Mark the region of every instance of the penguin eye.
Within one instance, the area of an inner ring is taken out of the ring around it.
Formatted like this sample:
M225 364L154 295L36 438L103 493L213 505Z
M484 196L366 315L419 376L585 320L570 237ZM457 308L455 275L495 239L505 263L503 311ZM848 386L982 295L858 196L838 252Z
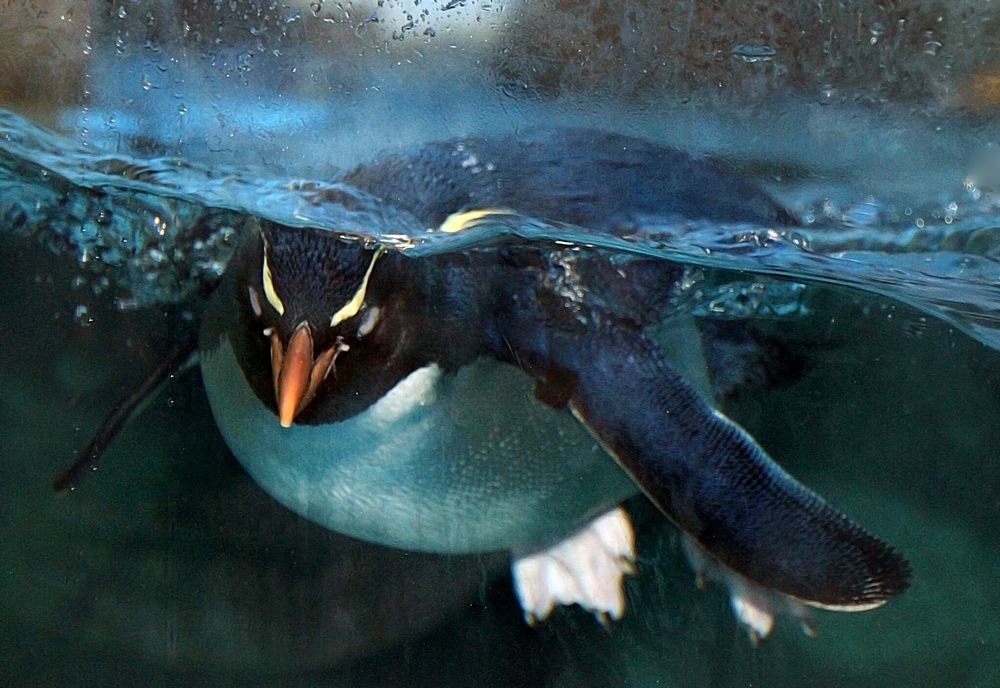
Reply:
M255 316L259 318L261 317L263 312L261 298L259 294L255 288L251 286L248 286L248 299L252 310Z
M380 314L380 307L372 307L366 311L363 319L357 331L358 338L361 338L369 334L374 328L378 322Z

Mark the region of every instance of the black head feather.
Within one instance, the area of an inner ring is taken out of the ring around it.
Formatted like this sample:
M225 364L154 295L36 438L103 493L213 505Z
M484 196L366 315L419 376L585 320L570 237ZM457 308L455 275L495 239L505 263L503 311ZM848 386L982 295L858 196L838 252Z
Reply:
M305 320L311 325L314 333L321 333L329 329L332 316L353 299L361 288L374 258L376 249L358 241L351 241L325 231L264 225L262 229L263 248L270 274L274 292L283 307L277 326L280 336L287 337L299 323Z

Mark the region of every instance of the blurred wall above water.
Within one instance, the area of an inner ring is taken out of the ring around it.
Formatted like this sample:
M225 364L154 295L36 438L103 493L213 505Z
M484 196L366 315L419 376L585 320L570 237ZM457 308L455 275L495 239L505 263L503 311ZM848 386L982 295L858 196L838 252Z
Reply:
M97 148L261 167L282 175L324 177L388 147L544 123L609 128L724 157L739 165L780 165L784 179L798 167L877 196L889 181L900 188L959 187L983 149L1000 139L1000 128L991 116L1000 104L1000 49L992 39L1000 30L1000 10L989 3L916 0L888 3L723 0L713 3L592 0L496 3L467 0L248 2L237 0L113 0L109 2L10 2L0 10L0 107L15 110ZM982 179L1000 174L992 162Z
M112 56L142 58L153 72L147 78L168 72L181 56L222 78L276 79L270 87L319 97L360 60L382 70L422 63L432 68L439 52L470 51L485 73L513 94L528 93L542 97L582 92L634 97L649 95L682 97L703 91L758 98L787 92L834 101L843 98L870 102L901 101L932 107L990 109L1000 104L1000 48L992 38L1000 32L1000 11L990 3L916 0L892 3L725 0L711 3L595 0L496 3L467 0L338 2L143 1L55 2L7 2L0 27L0 103L9 108L41 115L47 108L71 105L100 95L87 88L95 68Z

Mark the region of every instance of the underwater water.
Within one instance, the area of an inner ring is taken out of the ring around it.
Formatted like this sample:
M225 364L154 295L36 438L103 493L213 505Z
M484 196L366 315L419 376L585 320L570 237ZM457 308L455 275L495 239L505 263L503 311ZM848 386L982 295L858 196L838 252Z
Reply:
M181 48L168 29L178 17L206 34L220 3L170 12L158 4L126 3L75 18L86 27L72 54L88 57L79 100L0 109L0 319L5 394L0 399L0 426L6 435L0 518L5 559L0 584L0 681L3 685L562 686L1000 686L1000 422L1000 229L990 164L993 119L936 111L914 113L912 92L882 100L782 93L752 100L753 108L709 96L646 94L623 103L600 70L577 77L601 83L597 94L551 94L541 82L527 96L482 88L482 79L520 84L503 70L476 71L482 51L434 52L435 40L463 47L462 21L417 13L406 40L367 54L345 49L320 69L288 43L291 30L318 30L334 11L284 5L220 23L218 48ZM373 239L420 259L501 236L599 247L682 262L687 273L675 310L752 327L796 363L791 379L726 399L725 408L789 471L902 552L913 563L913 587L881 609L855 614L817 612L815 639L788 618L758 647L732 617L722 588L698 589L675 530L640 496L627 502L638 532L637 573L627 581L627 616L604 627L578 608L560 609L536 628L524 623L510 583L507 555L441 556L389 549L343 537L292 514L261 491L231 456L214 426L198 371L178 372L113 445L97 470L69 494L56 498L51 481L72 462L111 407L198 323L205 298L253 217ZM338 181L338 174L388 148L539 124L607 128L715 156L768 189L799 221L783 228L651 219L614 236L524 215L503 215L457 235L430 231L412 217ZM472 3L437 3L431 12L460 11L495 32L510 18ZM318 98L277 68L290 55L321 85ZM753 70L774 57L744 44L726 64ZM363 35L371 7L357 7L347 33ZM247 22L256 30L252 50L232 35ZM518 52L504 64L521 76Z

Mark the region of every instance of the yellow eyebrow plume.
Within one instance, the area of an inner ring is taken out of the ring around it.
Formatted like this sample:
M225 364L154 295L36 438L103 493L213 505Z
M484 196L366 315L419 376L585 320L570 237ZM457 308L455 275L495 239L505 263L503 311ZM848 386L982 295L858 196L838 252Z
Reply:
M439 226L438 231L449 233L455 233L463 231L472 227L479 221L491 215L513 215L518 214L513 210L502 208L485 208L458 212L450 215Z
M385 251L384 247L379 246L376 250L369 265L359 288L351 299L333 315L330 322L330 326L333 327L357 314L363 304L370 276L377 261Z
M263 254L262 280L265 295L267 300L278 313L280 315L284 315L284 304L278 296L274 287L272 274L270 268L268 258L268 247L266 239L264 243Z

